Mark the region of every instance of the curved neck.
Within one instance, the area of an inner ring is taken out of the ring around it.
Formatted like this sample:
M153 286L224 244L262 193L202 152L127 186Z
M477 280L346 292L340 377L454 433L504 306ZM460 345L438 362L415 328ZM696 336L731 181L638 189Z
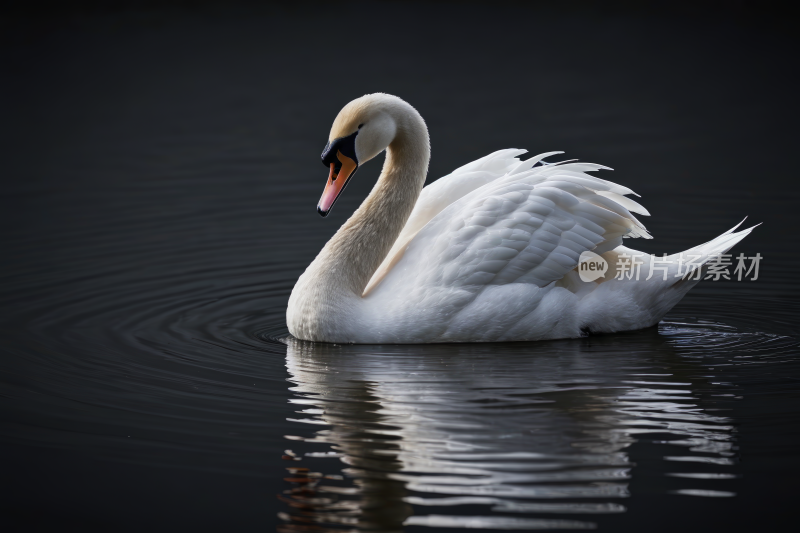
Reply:
M389 146L381 175L369 196L326 245L308 269L314 269L313 277L315 286L325 285L325 290L344 290L360 297L369 280L388 253L402 230L413 209L425 182L430 155L428 132L422 117L409 105L400 112L392 113L397 125L396 136Z

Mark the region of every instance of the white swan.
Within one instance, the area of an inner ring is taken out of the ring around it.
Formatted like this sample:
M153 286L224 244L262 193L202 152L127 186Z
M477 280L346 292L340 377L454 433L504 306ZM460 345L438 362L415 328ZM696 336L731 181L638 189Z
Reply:
M331 173L317 209L325 217L359 166L387 149L383 172L369 196L332 238L296 282L287 309L288 330L298 339L342 343L417 343L515 341L579 337L589 332L625 331L653 326L698 282L680 275L683 263L677 253L658 265L668 269L645 280L653 257L622 246L622 237L652 238L631 212L648 215L645 209L625 195L633 193L630 189L585 173L607 167L573 161L534 167L539 160L559 152L545 153L522 162L516 157L526 150L501 150L464 166L424 188L430 153L427 125L414 107L397 97L380 93L363 96L347 104L335 119L322 159ZM593 251L614 265L621 254L639 255L643 262L639 279L616 279L614 268L598 281L582 282L576 269L582 252ZM753 228L733 232L739 225L713 240L683 253L694 255L694 269L741 241Z

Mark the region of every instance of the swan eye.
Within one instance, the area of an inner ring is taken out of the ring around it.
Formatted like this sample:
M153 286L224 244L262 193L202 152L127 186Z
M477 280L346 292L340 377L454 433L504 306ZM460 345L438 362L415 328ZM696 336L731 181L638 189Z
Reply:
M358 128L359 129L361 129L364 125L363 123L359 125Z

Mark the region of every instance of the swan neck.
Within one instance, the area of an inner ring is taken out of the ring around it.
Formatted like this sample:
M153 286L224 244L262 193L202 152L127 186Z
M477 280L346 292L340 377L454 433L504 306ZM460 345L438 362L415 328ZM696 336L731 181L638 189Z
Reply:
M318 258L324 267L323 278L329 290L343 289L348 293L361 297L365 287L392 247L409 217L424 185L430 156L430 152L427 128L418 113L411 108L412 113L394 119L398 122L397 134L388 147L384 165L379 179L368 197L325 247Z

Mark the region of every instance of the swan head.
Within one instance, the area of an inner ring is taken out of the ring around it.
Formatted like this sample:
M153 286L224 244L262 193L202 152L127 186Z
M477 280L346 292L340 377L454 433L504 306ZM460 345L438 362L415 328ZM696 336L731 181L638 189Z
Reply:
M347 104L339 113L332 126L328 142L322 153L322 163L330 169L327 183L317 207L318 213L325 218L334 204L361 164L365 163L385 150L394 139L397 131L397 126L391 112L391 99L401 100L390 95L374 94L361 97Z

